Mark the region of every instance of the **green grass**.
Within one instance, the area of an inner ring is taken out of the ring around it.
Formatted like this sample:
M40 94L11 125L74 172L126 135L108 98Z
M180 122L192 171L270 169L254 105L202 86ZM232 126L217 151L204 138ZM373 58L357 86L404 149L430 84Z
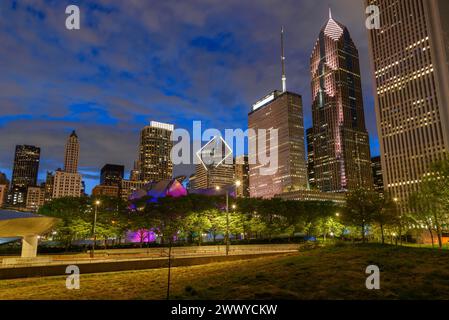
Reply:
M173 268L172 273L172 286L171 297L175 299L357 299L449 299L449 252L418 248L372 245L338 245L317 249L304 251L297 254L263 258L252 260L212 264L200 266ZM65 288L65 277L54 277L0 281L0 299L164 299L166 292L167 269L88 275L81 275L81 289L72 291ZM381 290L375 291L367 290L365 286L366 275L364 270L371 264L378 265L381 270Z

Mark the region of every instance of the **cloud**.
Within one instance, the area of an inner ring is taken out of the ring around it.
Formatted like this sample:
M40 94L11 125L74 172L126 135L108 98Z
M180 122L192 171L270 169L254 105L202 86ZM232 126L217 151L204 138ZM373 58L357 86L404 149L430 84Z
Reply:
M309 58L320 29L327 19L328 5L330 1L336 19L347 25L360 52L367 124L373 142L377 139L372 93L372 87L362 4L352 0L286 0L282 1L262 0L190 0L186 1L96 0L63 1L47 0L5 0L0 3L0 71L0 170L11 168L15 144L35 144L42 148L41 172L61 167L65 140L72 129L76 129L81 139L81 168L89 172L98 171L104 163L123 163L129 171L136 156L140 129L152 119L175 124L190 129L192 120L203 120L208 126L220 128L247 128L247 115L250 105L269 92L280 87L279 31L282 24L286 30L287 75L289 89L302 94L307 125L311 125ZM81 31L70 31L65 28L65 7L73 2L81 8ZM95 183L93 174L90 178L89 188Z

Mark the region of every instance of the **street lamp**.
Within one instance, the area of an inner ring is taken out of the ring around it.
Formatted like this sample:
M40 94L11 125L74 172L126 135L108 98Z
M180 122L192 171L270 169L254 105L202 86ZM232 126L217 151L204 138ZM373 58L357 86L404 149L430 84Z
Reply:
M96 200L95 203L95 212L94 216L93 231L93 235L94 241L93 239L93 244L91 252L91 258L94 258L95 253L96 235L96 228L97 216L98 206L102 203L98 200Z
M399 237L400 245L402 245L402 215L400 211L399 213ZM395 204L395 208L396 214L399 211L398 208L399 197L398 199L396 196L393 200ZM396 245L397 243L397 238L396 240Z
M229 254L230 248L230 237L229 230L230 228L229 223L230 225L229 218L229 189L226 187L224 187L226 198L226 256L230 255ZM241 186L241 181L237 180L238 181L235 181L233 185L229 186L232 187L235 191L235 188ZM217 186L215 187L216 191L221 191L221 186ZM235 209L237 205L233 205L232 208Z

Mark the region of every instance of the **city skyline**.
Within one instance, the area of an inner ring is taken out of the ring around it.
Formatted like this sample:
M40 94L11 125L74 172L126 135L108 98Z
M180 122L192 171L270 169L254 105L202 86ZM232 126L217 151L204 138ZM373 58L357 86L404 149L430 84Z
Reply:
M3 113L0 130L9 139L0 141L0 170L10 177L13 149L16 144L30 144L42 147L42 159L39 180L45 181L45 172L63 166L63 138L75 129L82 141L80 161L80 169L89 191L99 182L100 167L106 163L124 164L128 173L137 153L139 132L152 119L173 124L190 130L192 120L202 120L208 127L223 128L246 128L247 114L251 106L262 94L280 86L278 41L280 25L285 25L287 65L289 89L304 96L305 128L311 126L311 107L308 66L309 55L330 3L335 17L347 25L361 50L363 87L372 155L378 154L369 61L367 54L367 32L365 28L362 4L355 4L351 1L301 2L286 1L274 12L268 4L239 4L233 1L212 8L205 3L200 13L193 3L183 5L186 13L172 28L178 29L183 24L196 26L190 32L167 36L166 18L155 18L154 24L142 26L133 25L118 33L107 21L129 19L136 11L137 3L126 8L119 4L91 6L81 1L79 5L85 18L79 33L69 33L64 28L64 7L44 2L33 2L33 6L6 1L1 4L1 19L6 24L0 34L6 44L0 51L1 63L7 78L14 80L4 84L7 89L0 97ZM235 8L255 8L253 15L271 17L270 23L264 23L255 33L243 16L235 13ZM132 57L125 48L111 49L114 42L126 37L133 30L137 34L129 39L138 49ZM26 45L17 40L24 35L6 35L7 30L26 30L31 44ZM14 50L29 57L26 66L18 66L11 55ZM43 46L47 62L33 52L32 47ZM153 18L165 6L158 4L150 11ZM16 99L11 98L12 93L22 92L26 86L29 92ZM177 17L181 14L171 6L166 14ZM58 39L67 37L69 41L58 49ZM49 70L43 80L38 74L43 67ZM54 66L63 60L65 68L58 72ZM53 29L54 39L45 38L45 32ZM208 68L197 68L199 60L206 64ZM111 135L106 141L101 138L106 132ZM98 39L101 32L107 32L103 39ZM142 12L148 13L149 8L142 7ZM230 16L236 24L227 23ZM90 19L96 19L96 24L89 23ZM179 80L173 76L183 74ZM350 14L351 10L361 14ZM44 91L47 86L51 92Z

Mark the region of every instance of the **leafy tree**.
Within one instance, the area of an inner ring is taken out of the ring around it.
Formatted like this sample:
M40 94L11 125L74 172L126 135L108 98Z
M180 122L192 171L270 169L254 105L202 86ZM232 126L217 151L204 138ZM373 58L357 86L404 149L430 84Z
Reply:
M385 243L385 226L396 226L401 223L398 209L397 205L393 199L389 195L373 194L372 196L374 207L372 218L373 223L377 223L380 229L382 245Z
M376 200L377 196L376 192L363 188L359 188L349 193L346 198L346 206L344 209L343 221L349 225L358 226L361 232L363 242L366 242L366 229L368 225L374 221L374 217L375 213L378 208L378 204Z

